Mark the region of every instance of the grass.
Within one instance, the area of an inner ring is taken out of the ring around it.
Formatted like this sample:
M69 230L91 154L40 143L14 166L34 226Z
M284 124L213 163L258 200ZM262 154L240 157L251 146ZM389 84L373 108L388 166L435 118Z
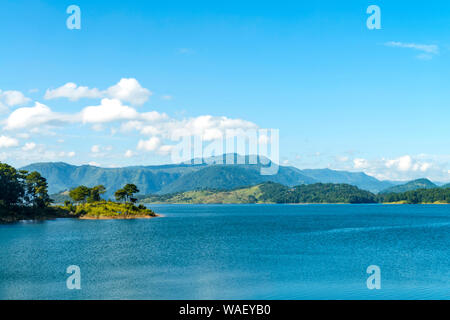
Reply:
M255 186L248 188L244 188L228 191L211 191L207 190L193 191L189 191L175 194L166 200L162 202L157 198L149 198L143 199L143 202L148 203L159 203L182 204L229 204L252 203L257 203L262 193L259 186Z
M71 214L83 219L124 219L157 217L156 213L142 205L137 206L130 203L120 203L109 201L99 201L99 202L80 204L75 206L73 205L58 207L67 211Z

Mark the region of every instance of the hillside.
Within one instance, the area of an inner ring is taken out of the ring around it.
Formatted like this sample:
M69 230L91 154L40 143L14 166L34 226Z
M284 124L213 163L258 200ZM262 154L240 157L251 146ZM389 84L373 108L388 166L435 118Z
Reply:
M370 192L361 190L353 186L342 184L320 184L302 185L294 187L290 187L275 183L267 182L255 186L235 189L227 191L213 190L203 190L183 192L163 195L151 195L141 197L140 201L146 203L199 204L239 204L262 203L366 203L376 203L376 196Z
M98 185L103 185L107 188L106 198L110 198L116 190L128 183L136 184L140 190L140 194L163 194L202 189L219 189L226 190L270 181L289 186L318 183L349 184L368 191L377 192L393 185L392 182L380 181L363 173L357 173L324 169L301 170L293 167L285 166L279 166L279 172L275 175L265 176L260 174L260 165L248 164L248 157L240 157L239 159L247 164L224 165L218 164L185 164L154 166L139 166L119 168L102 168L88 165L76 166L64 163L35 163L21 169L30 171L37 171L46 178L49 184L49 193L54 194L69 190L80 185L91 187Z
M381 192L382 194L397 193L402 193L410 191L412 191L420 189L429 189L438 188L438 186L429 180L427 179L419 179L417 180L411 181L407 183L392 187L386 189Z
M84 185L91 187L98 185L104 185L107 189L106 197L109 197L117 190L127 183L132 183L138 186L142 193L146 194L159 192L165 186L173 182L183 175L202 168L205 166L188 165L166 166L151 166L116 168L101 168L87 165L81 166L76 166L63 163L37 163L21 168L28 171L36 171L46 178L49 184L49 193L53 194L68 190L80 185Z
M442 188L420 189L414 190L401 193L395 193L381 194L378 196L379 202L390 203L420 204L450 204L450 188Z
M227 190L239 187L258 184L264 182L271 181L291 186L301 184L311 184L317 181L302 174L300 171L290 167L280 167L277 175L270 176L260 174L260 166L256 165L213 165L194 172L188 173L172 183L163 187L159 193L164 194L185 191L203 189L218 189Z
M373 192L380 192L380 191L394 186L394 183L387 181L381 181L362 172L354 172L340 171L328 169L306 169L301 171L305 175L314 179L322 183L347 184L356 186L361 189L366 190Z

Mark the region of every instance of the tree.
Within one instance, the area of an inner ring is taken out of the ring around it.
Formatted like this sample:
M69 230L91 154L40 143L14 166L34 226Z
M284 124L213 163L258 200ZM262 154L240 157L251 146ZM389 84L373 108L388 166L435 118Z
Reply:
M124 201L125 199L125 202L127 197L127 193L124 189L120 189L116 191L114 195L115 195L115 199L118 201Z
M88 198L88 202L96 202L101 201L101 195L105 193L106 191L106 190L105 186L101 185L99 185L90 189L89 197Z
M90 196L91 192L91 191L88 187L84 186L79 186L79 187L72 189L69 193L70 198L71 198L76 202L85 202L87 197Z
M126 193L129 200L131 201L135 193L139 193L139 190L136 185L132 184L127 184L123 189Z
M26 199L29 204L35 207L42 208L46 207L50 205L52 201L48 194L48 184L45 178L41 176L38 172L33 172L26 175L25 177ZM23 170L21 173L24 174Z
M126 184L124 188L120 189L115 192L115 197L117 201L125 201L125 202L129 201L133 203L137 202L137 199L133 197L135 193L139 193L139 190L136 185L132 184Z
M23 204L25 194L24 183L23 181L24 177L23 173L19 172L14 168L6 164L0 163L0 206L9 207L18 205Z

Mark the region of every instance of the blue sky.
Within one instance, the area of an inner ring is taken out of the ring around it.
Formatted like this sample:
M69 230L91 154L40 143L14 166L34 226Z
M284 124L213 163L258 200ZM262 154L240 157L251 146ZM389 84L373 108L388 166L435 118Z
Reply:
M199 126L222 130L225 117L237 127L275 128L280 130L280 162L302 168L329 168L365 172L382 179L407 179L427 177L440 181L450 181L449 101L450 35L448 28L450 3L434 1L268 1L11 1L2 1L0 12L0 34L3 45L0 54L0 160L18 166L39 161L63 161L75 164L91 163L107 167L116 166L169 163L170 142L166 138L175 129L202 130ZM68 30L66 8L73 3L81 8L81 30ZM381 8L381 30L368 30L366 8L373 3Z

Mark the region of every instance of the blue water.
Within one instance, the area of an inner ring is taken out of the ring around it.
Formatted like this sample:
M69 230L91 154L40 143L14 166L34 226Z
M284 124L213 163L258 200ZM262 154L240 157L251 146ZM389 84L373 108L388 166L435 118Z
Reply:
M450 206L364 205L159 205L151 207L165 217L147 220L82 221L65 219L35 223L29 222L0 226L0 299L450 299ZM66 286L66 267L77 264L81 269L81 290L68 290ZM381 269L381 290L368 290L366 267L377 264Z

